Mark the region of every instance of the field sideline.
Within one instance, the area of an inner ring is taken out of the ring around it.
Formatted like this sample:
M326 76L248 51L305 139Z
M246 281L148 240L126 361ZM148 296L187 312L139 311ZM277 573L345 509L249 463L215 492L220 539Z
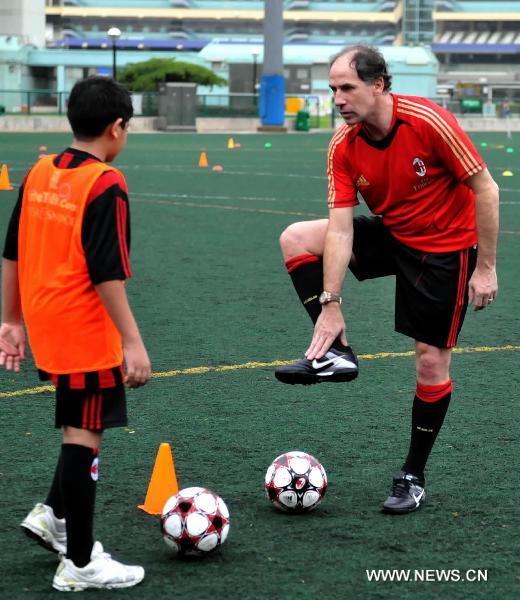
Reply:
M130 427L107 432L100 458L96 534L108 550L120 559L142 564L148 572L142 585L119 594L123 598L262 599L294 598L357 599L517 599L520 580L518 501L518 350L520 207L519 136L510 141L502 133L471 134L501 189L501 231L499 253L500 294L492 308L468 314L453 361L454 399L427 469L428 499L423 510L404 517L383 516L378 510L407 449L411 400L415 386L411 341L393 331L393 279L359 282L349 277L345 287L345 307L351 343L360 356L360 378L348 385L300 387L280 385L273 377L273 367L299 357L310 340L310 325L292 290L278 250L278 235L290 222L326 216L326 153L329 134L236 135L240 148L227 150L227 135L130 134L128 146L115 164L126 174L131 200L133 278L127 283L130 299L151 355L155 375L147 387L128 393ZM61 434L53 429L53 395L50 387L40 385L30 360L18 376L0 371L3 430L0 469L0 532L3 540L1 598L56 597L50 588L57 558L27 541L17 526L31 506L45 497L59 448ZM171 443L180 486L204 485L224 497L231 511L231 535L221 550L202 561L172 559L161 539L157 519L135 508L143 501L159 443ZM305 450L320 459L329 475L329 492L318 512L294 518L274 511L263 497L263 476L273 457L292 449ZM56 153L69 142L66 134L4 134L0 140L0 164L6 163L13 183L18 185L43 144ZM368 582L366 571L372 569L487 569L487 582ZM0 192L0 235L2 242L17 192ZM210 168L197 167L201 151L207 152Z

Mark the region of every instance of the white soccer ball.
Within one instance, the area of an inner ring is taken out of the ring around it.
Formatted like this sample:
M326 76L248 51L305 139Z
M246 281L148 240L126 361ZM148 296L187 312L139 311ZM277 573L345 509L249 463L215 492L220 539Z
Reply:
M265 489L266 495L276 508L287 512L296 513L308 512L317 508L322 501L327 489L327 478L325 470L319 461L307 453L299 451L291 451L277 457L268 468L265 478Z
M217 495L207 489L200 487L190 487L182 490L168 499L163 509L161 517L161 530L163 538L168 547L178 554L199 556L209 553L224 543L229 533L230 521L229 511L223 500Z

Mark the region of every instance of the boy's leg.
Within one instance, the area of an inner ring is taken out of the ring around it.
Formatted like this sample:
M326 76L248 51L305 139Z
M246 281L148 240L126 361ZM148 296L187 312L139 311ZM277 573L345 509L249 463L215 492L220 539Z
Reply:
M22 530L39 544L49 550L62 553L66 553L66 529L64 515L63 499L61 489L61 473L62 461L60 453L51 486L46 499L44 503L37 503L21 523Z
M96 490L98 454L102 433L68 426L63 426L63 442L57 466L49 493L44 504L38 504L22 523L22 527L40 543L51 549L63 552L80 568L89 563L94 542L93 529ZM56 528L60 528L61 536L56 535ZM55 517L62 522L57 523Z
M98 476L98 466L97 459L101 436L100 432L84 430L68 426L64 428L62 452L63 462L61 479L67 531L67 557L62 557L53 580L53 587L60 591L81 591L87 589L113 589L131 587L141 582L145 575L143 567L125 565L111 558L105 551L99 541L94 542L93 529L96 483Z
M94 542L93 527L97 478L98 480L98 454L102 436L100 432L92 431L65 426L63 430L61 481L61 486L67 533L67 557L72 560L77 567L83 567L89 563Z
M103 430L109 427L123 426L127 424L125 390L121 377L116 377L115 386L101 389L96 392L69 390L57 395L56 425L63 428L63 437L61 471L61 486L67 533L67 556L62 557L53 580L53 588L62 591L79 591L87 589L108 589L129 587L138 584L144 577L143 567L125 565L111 558L98 541L94 542L93 526L96 490L98 475L98 452Z
M44 504L52 508L55 516L59 519L64 518L64 512L63 499L61 489L61 479L62 457L62 453L60 448L60 453L51 486Z

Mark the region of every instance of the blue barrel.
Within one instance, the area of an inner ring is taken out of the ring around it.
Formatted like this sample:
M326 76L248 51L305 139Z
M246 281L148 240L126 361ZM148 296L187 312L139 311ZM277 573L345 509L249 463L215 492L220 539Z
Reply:
M283 126L285 119L285 84L283 75L264 75L261 80L260 93L259 114L262 125L266 125Z

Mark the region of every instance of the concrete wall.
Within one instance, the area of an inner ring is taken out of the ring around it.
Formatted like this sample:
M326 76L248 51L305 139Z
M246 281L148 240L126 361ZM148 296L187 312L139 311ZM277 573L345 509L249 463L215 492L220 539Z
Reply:
M36 131L41 132L66 132L70 133L70 126L65 116L33 116L35 115L19 116L8 115L6 116L0 116L0 131L5 132L32 132ZM131 120L131 125L130 130L134 132L153 131L156 129L155 125L156 117L136 117Z
M24 43L31 44L38 47L45 47L45 0L0 0L0 35L13 36L19 36L23 38Z
M256 132L257 128L260 124L259 118L197 118L196 121L197 132L201 133L222 132L232 133L237 132Z
M506 120L502 118L489 118L465 117L457 117L457 118L462 127L466 131L478 131L485 132L489 131L498 132L506 132L508 129ZM516 116L509 119L509 130L515 132L520 132L520 116Z
M57 132L70 132L70 128L66 117L52 116L38 116L34 115L20 116L6 115L8 116L0 116L0 132L32 132L36 131ZM197 132L202 133L215 133L256 132L260 123L258 118L197 118L196 122ZM507 124L504 119L494 118L459 117L458 120L465 131L488 131L507 132ZM150 132L157 131L157 119L153 117L134 117L131 121L131 132ZM520 117L509 118L510 131L520 132ZM294 130L294 119L286 118L286 125L289 131ZM342 123L342 119L337 119L335 124L339 127Z

